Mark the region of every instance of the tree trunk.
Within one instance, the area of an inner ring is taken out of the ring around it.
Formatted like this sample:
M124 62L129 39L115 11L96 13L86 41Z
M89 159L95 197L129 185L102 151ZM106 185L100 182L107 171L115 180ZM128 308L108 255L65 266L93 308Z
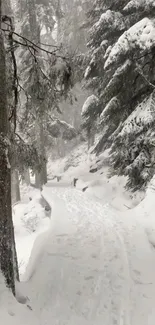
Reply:
M29 169L24 168L24 171L22 177L22 184L24 184L25 183L28 187L30 184L30 174Z
M35 125L37 137L37 145L38 151L40 154L42 158L42 162L41 169L35 172L35 185L37 188L41 188L42 186L43 185L47 183L47 172L46 155L45 146L44 129L44 122L42 114L38 114L36 117L36 125Z
M95 128L90 128L90 126L87 130L88 145L88 149L89 151L90 147L94 145L95 139Z
M94 145L95 139L95 129L93 126L91 130L90 141L90 147Z
M43 163L42 167L41 174L42 185L47 183L47 168L46 159Z
M91 132L89 127L87 130L87 132L88 146L88 151L90 149L91 145Z
M38 113L36 117L36 122L35 126L37 138L37 148L42 158L42 162L41 169L35 173L35 185L37 188L41 188L41 186L47 183L47 172L46 153L45 146L44 127L44 117L43 115Z
M37 170L35 173L35 187L39 189L41 189L42 184L41 183L41 177L39 172Z
M13 204L19 201L20 201L20 192L19 181L19 177L18 170L14 169L11 174L11 186L12 198L12 202Z
M39 118L38 124L39 126L39 138L38 136L39 141L38 146L39 144L39 150L43 159L43 160L40 173L41 182L41 186L42 185L47 183L47 172L46 155L45 145L44 128L44 116L41 114Z
M36 121L35 126L37 138L36 142L38 151L41 156L43 160L42 164L41 169L40 171L36 171L35 176L35 185L37 188L41 188L43 184L47 184L47 176L46 155L45 145L44 126L44 120L45 116L44 109L44 105L40 100L38 97L38 92L34 92L32 98L33 96L32 100L34 109L34 114L36 117ZM37 21L36 10L35 1L33 0L27 0L28 12L29 17L30 35L30 39L35 43L39 44L40 42L40 29ZM34 61L34 65L36 65L35 70L35 80L39 82L36 84L40 84L39 78L38 67L36 63ZM39 51L37 54L39 58ZM38 91L39 93L39 89L38 87Z
M47 162L43 163L41 170L42 171L36 171L35 174L35 187L39 189L40 189L43 187L41 186L47 183L47 170L46 163Z
M9 152L10 148L9 141L8 118L7 113L7 106L6 83L6 74L5 55L4 44L2 34L0 30L0 268L5 278L7 286L12 289L12 291L15 295L15 277L18 276L17 260L16 255L13 224L12 220L11 197L11 171L9 161ZM1 26L1 9L2 1L0 0L0 28Z

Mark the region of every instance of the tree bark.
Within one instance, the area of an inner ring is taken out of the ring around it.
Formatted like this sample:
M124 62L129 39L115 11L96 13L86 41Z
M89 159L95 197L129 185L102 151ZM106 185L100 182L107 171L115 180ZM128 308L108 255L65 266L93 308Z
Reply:
M89 151L90 147L94 145L95 139L95 127L90 128L89 126L87 129L87 133L88 145L88 149Z
M40 189L43 187L41 186L47 183L47 169L46 164L47 163L43 164L41 169L40 171L36 171L35 174L35 187L39 189Z
M20 201L20 192L19 181L19 177L18 170L14 169L11 174L11 186L12 198L12 202L13 204L19 201Z
M41 175L42 185L46 184L47 182L47 165L45 160L42 165Z
M23 178L23 183L25 183L28 187L30 184L30 174L29 169L24 168L26 169L24 169Z
M0 268L6 280L6 284L12 291L15 295L15 280L16 276L18 277L17 259L15 247L14 233L12 217L11 200L11 170L9 160L9 149L10 151L9 136L8 120L7 111L7 105L6 82L6 75L5 52L3 38L1 31L0 32ZM2 1L0 0L0 28L1 26L1 9Z
M47 174L46 153L45 145L44 126L44 122L45 114L43 104L39 98L38 99L38 94L36 90L36 92L32 94L32 101L34 109L34 114L36 117L36 121L35 125L37 138L36 144L37 142L37 149L43 160L42 166L40 171L36 171L35 176L35 186L40 189L42 185L47 183ZM40 29L37 21L36 10L35 1L33 0L27 0L28 12L29 17L30 35L31 40L35 43L39 44L40 42ZM36 66L35 72L35 79L37 84L41 83L40 82L39 78L38 67L36 63L34 62ZM39 52L37 55L38 55L39 58ZM38 91L39 93L39 88Z
M36 171L35 176L35 185L37 188L41 188L42 186L43 185L47 183L47 170L46 155L45 144L44 131L43 120L43 116L38 114L36 118L36 126L37 142L37 146L38 150L41 155L42 159L43 159L40 171Z

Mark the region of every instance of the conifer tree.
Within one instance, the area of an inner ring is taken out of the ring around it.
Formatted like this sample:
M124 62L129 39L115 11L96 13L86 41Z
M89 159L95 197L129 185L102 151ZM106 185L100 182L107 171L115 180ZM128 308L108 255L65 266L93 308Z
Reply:
M46 37L41 38L41 28L45 27L47 36L49 29L54 27L53 23L47 15L45 20L45 13L47 12L51 14L55 7L51 0L42 4L36 0L26 2L24 0L18 4L18 16L23 15L21 30L22 35L28 42L29 46L25 46L20 50L18 54L21 63L20 68L20 77L22 81L22 88L23 90L20 111L20 132L27 134L27 137L38 151L38 156L42 158L39 164L36 164L36 185L40 187L43 184L47 182L47 176L46 165L47 159L46 146L48 134L51 136L51 129L55 129L56 125L61 129L59 132L63 138L67 129L71 129L69 125L65 124L61 121L57 124L58 116L54 117L54 110L60 111L59 108L59 103L62 98L66 98L71 85L71 69L69 59L65 58L63 51L59 50L59 47L52 43L52 36L50 42L51 46L46 45L47 41ZM69 132L73 137L75 137L75 132ZM20 3L25 4L21 10ZM33 48L32 43L37 45ZM66 131L64 131L65 126L66 127ZM40 166L38 171L38 166Z
M154 169L154 100L155 78L155 23L154 19L155 7L154 1L150 0L113 1L97 0L94 4L92 9L89 13L89 19L94 23L89 32L88 49L89 63L85 72L85 77L88 83L88 87L99 97L99 103L93 113L94 118L99 119L98 131L102 134L95 148L96 154L107 148L111 148L111 163L113 167L113 172L120 174L124 174L129 176L128 186L132 187L136 189L146 185L149 180L152 176Z

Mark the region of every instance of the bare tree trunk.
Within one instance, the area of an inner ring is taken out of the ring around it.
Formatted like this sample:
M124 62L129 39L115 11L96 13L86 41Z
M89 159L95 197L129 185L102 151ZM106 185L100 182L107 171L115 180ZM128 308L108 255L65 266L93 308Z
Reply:
M9 140L8 120L7 111L7 106L6 83L6 74L5 55L4 44L2 35L0 30L0 268L5 278L7 286L12 289L12 291L15 295L15 278L18 274L16 253L15 246L14 234L12 218L11 199L11 171L9 161L9 147L10 149ZM1 9L2 1L0 0L0 28L1 26Z
M12 198L12 202L13 204L19 201L20 201L20 192L19 181L19 177L18 170L14 169L13 171L12 169L11 178L11 186Z
M36 171L35 176L35 186L39 188L41 188L42 185L47 183L47 173L46 156L44 130L44 116L45 118L44 108L42 103L38 97L38 93L37 92L33 94L33 98L32 98L34 109L34 114L36 117L36 126L35 124L37 139L37 149L43 160L42 164L41 169L40 171ZM28 12L29 16L30 36L32 41L38 44L40 43L40 29L37 21L35 1L33 0L27 0ZM39 84L39 80L38 67L34 61L34 65L36 65L35 70L35 79L38 83ZM38 55L39 57L39 52ZM39 88L38 91L39 93Z
M29 186L31 182L30 181L30 174L29 169L25 168L24 167L24 171L22 175L22 184L24 184L24 183L28 186Z
M90 147L94 145L95 139L95 128L91 127L93 128L88 127L87 132L88 145L88 149L90 149Z
M47 166L46 161L47 160L43 161L41 173L41 179L42 185L46 184L47 182Z
M91 132L90 137L90 147L94 145L95 139L95 127L93 127L92 126L91 130L90 134Z
M57 28L57 34L56 39L57 37L57 43L59 44L61 41L61 1L59 0L57 2L57 6L55 14L56 14Z
M43 164L41 169L40 171L36 171L35 174L35 187L40 189L43 187L41 186L47 183L47 169L46 164L47 163Z
M30 183L30 173L29 169L25 169L24 172L24 178L26 185L28 185L29 187Z
M45 145L44 128L44 118L41 114L39 124L39 143L40 147L39 149L41 150L39 150L43 159L43 160L40 173L41 181L41 185L46 184L47 182L47 172L46 155Z
M91 135L90 128L88 128L87 131L88 147L88 151L90 149L91 145Z
M35 187L39 189L41 189L41 184L42 186L41 182L41 179L40 174L37 170L35 173Z
M42 185L47 183L47 171L46 154L45 146L44 129L44 123L42 114L38 114L36 117L36 126L37 142L37 146L38 150L41 155L42 159L42 163L41 168L39 171L36 171L35 176L35 185L37 188L41 188Z

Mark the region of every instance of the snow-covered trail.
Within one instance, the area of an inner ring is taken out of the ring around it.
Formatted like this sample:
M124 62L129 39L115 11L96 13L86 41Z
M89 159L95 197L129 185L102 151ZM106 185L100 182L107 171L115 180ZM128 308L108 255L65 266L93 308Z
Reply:
M45 325L83 325L87 324L92 325L155 325L155 311L154 307L155 295L155 250L150 244L140 219L129 216L117 216L110 206L88 197L80 191L63 187L45 187L43 194L46 199L52 206L52 212L51 229L44 234L40 235L34 246L25 277L27 284L26 292L30 299L32 307L38 317L38 324Z

